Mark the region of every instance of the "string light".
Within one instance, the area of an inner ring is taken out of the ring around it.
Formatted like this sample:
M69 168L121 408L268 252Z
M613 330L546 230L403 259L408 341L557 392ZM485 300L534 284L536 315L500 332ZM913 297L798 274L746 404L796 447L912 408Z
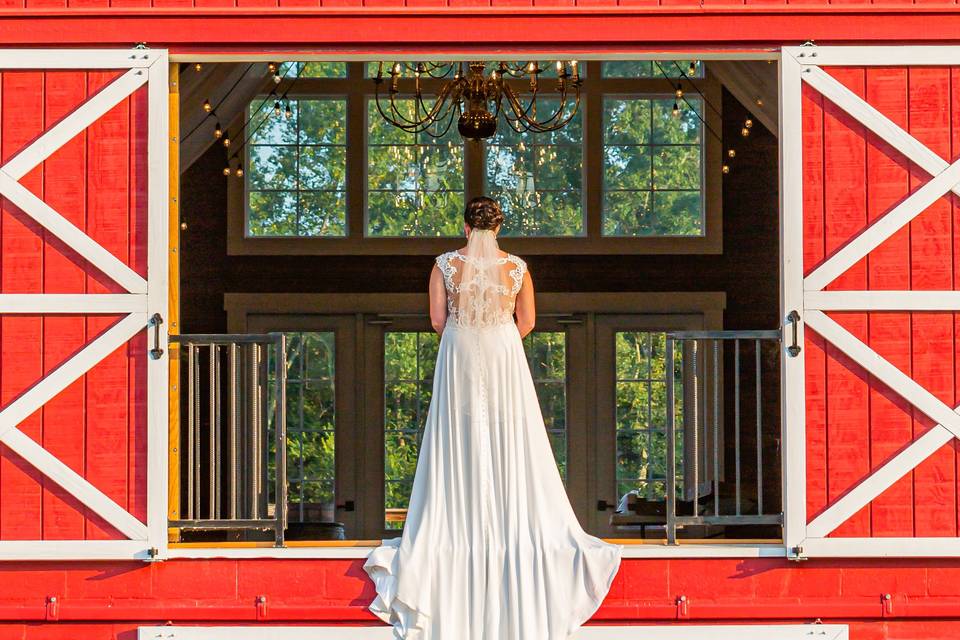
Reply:
M760 96L756 97L755 102L757 106L761 107L765 104Z
M681 99L683 96L683 90L680 84L678 83L676 87L676 89L675 94L677 99Z
M727 151L728 158L735 158L736 154L736 151L732 148Z
M198 62L199 63L195 63L194 68L194 69L196 72L200 72L202 69L202 64Z
M242 177L243 175L243 171L242 167L238 165L238 166L234 172L237 177Z
M207 113L211 113L213 110L213 108L209 100L210 99L205 99L202 105L203 110Z
M750 129L744 126L741 130L741 135L744 137L748 137L750 134Z
M216 107L210 106L209 100L205 100L203 106L206 116L202 119L188 132L181 137L181 143L185 141L198 131L207 121L210 117L216 115L216 110L236 89L239 84L247 75L256 63L250 63L241 75L237 79L231 87L219 101Z
M274 62L268 62L267 68L270 73L275 73L277 70L277 64Z
M226 176L230 176L231 174L231 169L229 166L225 166L223 170L223 175Z
M753 123L752 119L748 118L744 121L744 125L747 129L752 128L753 124Z
M289 102L287 102L285 106L284 112L284 116L286 119L290 119L292 117L293 113Z
M688 75L692 76L696 74L697 70L697 62L695 61L691 61L688 68Z
M672 111L672 115L675 117L679 117L680 113L680 108L676 100L673 104Z
M229 148L231 144L231 141L229 137L224 137L222 143L223 141L223 146Z
M215 128L213 134L216 139L220 139L223 135L223 131L221 126L219 122L215 123Z
M279 101L275 101L273 108L274 115L276 116L280 116L282 111L281 103Z
M723 164L722 167L722 173L725 174L729 174L730 170L730 169L729 165L725 164Z

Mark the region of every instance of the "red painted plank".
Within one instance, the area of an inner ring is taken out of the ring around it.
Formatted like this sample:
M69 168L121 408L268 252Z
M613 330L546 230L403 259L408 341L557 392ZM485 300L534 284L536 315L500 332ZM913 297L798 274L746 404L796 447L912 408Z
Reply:
M812 271L825 258L824 237L823 164L823 97L807 84L802 87L803 173L803 270L805 275ZM827 506L826 448L826 381L825 344L821 337L811 331L806 334L805 354L806 472L807 517L812 518Z
M872 223L909 195L908 163L902 155L871 134L868 138L867 157L867 195L868 217ZM911 408L904 400L884 386L874 382L870 389L870 456L874 470L912 440ZM871 290L909 290L909 229L903 228L868 256L868 285ZM913 498L912 473L908 475L873 501L871 511L871 532L873 536L913 536ZM905 373L910 374L911 354L910 313L871 313L869 319L868 344ZM903 128L908 127L907 70L903 68L874 68L867 70L866 96L869 103Z
M85 380L81 378L45 405L43 412L43 446L77 473L84 473ZM85 211L86 191L84 181L76 178L85 174L86 134L82 133L55 152L44 164L44 201L81 229L86 226ZM82 539L84 534L84 516L82 508L74 498L49 479L43 478L43 539ZM74 252L47 232L44 255L44 293L81 293L85 291L86 279L83 260ZM85 344L85 319L81 316L45 316L43 346L44 372L48 373L70 357ZM50 71L45 74L44 93L48 126L54 124L84 102L87 96L87 79L85 71Z
M87 135L87 185L88 193L87 234L123 261L128 262L130 151L130 99L122 102L89 127ZM86 478L121 506L127 505L129 392L128 385L128 349L121 347L93 368L87 377ZM88 290L92 293L118 292L123 290L98 273L88 272ZM87 539L112 539L118 536L113 529L91 518L87 527ZM87 321L87 334L92 340L116 321L116 317L90 317ZM110 81L112 73L90 72L90 91L96 91Z
M927 290L951 289L953 285L951 252L953 243L952 213L949 201L940 199L910 223L911 288ZM912 355L913 376L916 381L951 406L955 406L954 353L955 348L953 319L949 314L927 313L913 313L912 324L914 347ZM915 530L917 536L954 536L957 532L955 457L952 447L944 447L915 469ZM945 158L949 158L951 133L950 112L950 70L946 68L911 68L909 93L910 105L910 132L922 143ZM931 427L933 423L918 411L914 411L914 432L919 435ZM916 189L931 178L916 168L911 175L911 188Z
M43 228L4 199L0 216L0 290L6 293L40 293L43 287ZM39 539L42 530L40 473L3 445L0 449L0 539ZM43 321L41 317L21 316L5 316L0 321L0 352L3 358L0 364L0 403L4 406L41 378L43 370L41 352ZM0 89L0 128L2 135L1 155L5 161L43 131L43 74L39 72L10 72L3 73ZM38 441L42 439L41 409L18 426L23 432ZM22 179L21 183L37 194L42 194L42 169L38 168Z
M827 345L827 457L828 499L834 501L868 473L870 468L869 451L869 389L861 369L833 345ZM824 193L826 217L825 228L826 251L829 255L845 244L866 226L866 153L864 128L834 105L827 103L824 107ZM861 261L829 285L831 289L861 290L866 288L866 263ZM833 536L856 536L869 535L869 505L834 531ZM864 96L865 71L859 68L836 68L830 74L859 96ZM864 313L832 314L852 334L862 340L867 340L867 319Z

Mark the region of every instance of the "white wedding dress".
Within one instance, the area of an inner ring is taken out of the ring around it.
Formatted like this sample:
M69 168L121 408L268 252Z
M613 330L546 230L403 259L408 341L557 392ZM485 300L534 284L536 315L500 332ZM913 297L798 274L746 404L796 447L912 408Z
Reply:
M570 505L551 448L513 311L527 264L512 254L500 258L493 231L473 230L465 254L450 251L437 257L447 293L448 316L439 344L430 405L427 415L404 529L400 538L387 539L371 553L363 566L374 582L377 594L369 609L394 628L394 638L408 640L566 640L598 609L620 566L622 546L603 541L583 531Z

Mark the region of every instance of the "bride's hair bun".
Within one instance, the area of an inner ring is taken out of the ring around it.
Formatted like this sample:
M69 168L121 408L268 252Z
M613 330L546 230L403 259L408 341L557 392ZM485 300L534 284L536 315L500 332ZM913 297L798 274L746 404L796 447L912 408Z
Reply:
M504 222L504 215L498 203L491 198L484 196L479 196L472 199L467 203L464 214L464 220L472 229L494 229Z

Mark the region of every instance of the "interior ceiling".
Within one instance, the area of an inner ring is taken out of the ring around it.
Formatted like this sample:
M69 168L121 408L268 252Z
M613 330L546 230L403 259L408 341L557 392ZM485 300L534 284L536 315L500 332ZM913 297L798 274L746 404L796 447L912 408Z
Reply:
M269 92L273 82L266 63L205 63L198 72L192 64L186 66L180 77L180 129L182 137L180 148L180 169L182 173L191 166L217 141L213 133L217 121L226 129L232 122L236 127L247 104L259 94ZM777 65L763 60L741 60L719 61L710 60L707 64L722 84L774 135L778 133ZM208 118L203 108L204 99L216 108L216 116Z

